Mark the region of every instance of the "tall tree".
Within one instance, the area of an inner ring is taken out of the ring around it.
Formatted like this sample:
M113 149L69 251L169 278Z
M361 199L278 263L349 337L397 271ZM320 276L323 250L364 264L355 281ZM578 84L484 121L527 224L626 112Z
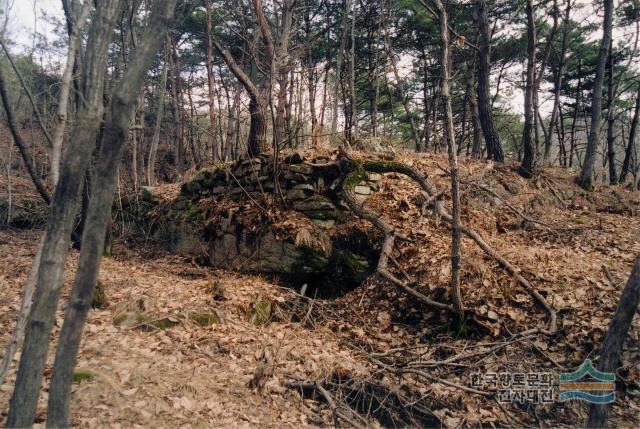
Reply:
M63 159L61 173L51 205L49 218L45 232L33 303L26 329L24 343L13 394L11 398L7 422L8 427L27 427L33 424L48 351L52 327L63 283L65 263L68 254L71 231L78 209L78 197L104 111L103 101L108 47L113 33L116 15L121 5L121 0L106 0L96 7L85 51L80 86L82 93L81 102L76 113L68 149Z
M169 21L173 15L176 0L155 0L148 18L144 34L126 71L114 90L109 108L97 158L94 188L89 205L87 217L88 221L83 231L82 246L77 272L57 347L49 393L47 425L53 427L70 427L69 407L73 374L83 329L91 304L94 287L96 283L102 258L107 226L111 218L111 207L117 183L118 165L123 147L130 125L130 116L135 111L137 96L143 85L145 77L162 43L162 38L156 36L165 32Z
M536 91L535 78L536 56L536 33L533 0L526 0L525 5L525 11L527 19L527 52L526 81L524 99L524 115L525 119L523 135L523 148L524 154L520 169L521 174L526 177L531 177L534 171L536 151L533 139L533 135L535 124L535 97L534 92Z
M490 85L491 63L491 38L488 17L486 0L476 0L475 16L478 25L479 37L478 80L477 87L480 121L487 149L487 157L499 162L504 162L504 156L499 136L495 126L492 114L491 107Z
M625 156L623 162L619 179L620 183L625 183L628 175L631 169L631 159L635 151L636 140L640 113L640 84L638 84L638 89L636 95L635 106L628 137L628 142L625 151Z
M441 96L443 100L445 111L444 119L445 137L447 142L451 182L452 208L451 219L452 233L451 260L452 267L451 272L451 293L460 324L464 323L464 308L461 295L460 286L461 252L460 209L459 185L457 155L454 131L450 84L451 79L450 64L450 46L448 16L446 9L441 0L433 0L439 15L441 43L441 66L442 70L441 85Z
M613 13L613 0L603 0L604 5L603 34L598 55L592 93L590 130L588 135L586 151L581 171L577 180L578 184L586 190L593 190L593 183L594 169L597 153L597 148L599 143L602 113L602 93L605 69L606 64L612 39Z

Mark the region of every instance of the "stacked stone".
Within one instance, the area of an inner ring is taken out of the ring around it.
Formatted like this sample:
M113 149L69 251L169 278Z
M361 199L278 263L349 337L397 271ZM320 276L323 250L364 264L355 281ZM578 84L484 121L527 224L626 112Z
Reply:
M293 209L300 212L322 227L329 228L333 226L338 217L339 212L337 207L340 203L337 198L340 174L338 167L330 162L329 158L320 156L311 159L307 164L301 154L295 153L282 159L278 167L278 182L281 194ZM183 197L194 200L202 197L227 195L235 200L243 200L249 197L255 198L264 192L272 192L275 188L273 158L265 154L254 158L244 158L231 165L211 170L203 170L196 175L193 180L184 184L181 191ZM359 200L364 201L379 187L378 182L382 179L382 175L377 173L369 173L367 179L355 185L354 192Z

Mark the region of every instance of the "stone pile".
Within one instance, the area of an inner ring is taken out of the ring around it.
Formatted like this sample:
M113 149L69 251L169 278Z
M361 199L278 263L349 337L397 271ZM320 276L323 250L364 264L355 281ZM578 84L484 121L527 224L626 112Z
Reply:
M306 160L299 152L282 158L275 171L273 158L266 154L258 157L241 159L233 164L200 171L193 179L182 186L181 195L188 199L195 200L205 197L219 197L226 196L238 201L250 198L257 198L264 194L279 194L291 208L303 214L322 227L329 228L334 225L342 205L339 197L341 182L339 167L328 158L323 156L318 156ZM361 201L365 200L374 192L378 190L382 175L377 173L368 173L367 179L360 182L354 187L354 192Z

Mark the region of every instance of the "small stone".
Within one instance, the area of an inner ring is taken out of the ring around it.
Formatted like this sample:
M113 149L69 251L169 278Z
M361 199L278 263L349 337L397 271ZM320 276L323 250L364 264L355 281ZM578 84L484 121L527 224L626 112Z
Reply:
M313 192L315 191L314 185L306 183L302 183L300 184L296 185L292 188L294 189L307 190Z
M322 219L311 219L313 223L317 224L318 225L323 228L327 229L332 228L335 224L335 220L331 219L324 220Z
M325 199L319 198L314 198L298 202L294 205L294 209L298 211L324 210L334 210L336 209L335 205L331 202Z
M288 189L286 196L287 200L293 201L298 200L302 200L308 198L309 194L309 191L304 189L290 189L289 191Z
M261 164L262 162L263 161L259 158L249 158L242 160L240 163L241 166L250 165Z
M259 164L252 164L254 165L249 165L243 166L237 169L235 173L235 176L239 178L244 177L250 174L256 174L260 175L261 173L261 165Z
M336 219L338 214L334 211L330 210L310 210L308 211L303 211L302 213L307 217L311 219L321 219L325 220L330 219Z
M382 174L373 172L369 172L371 173L368 173L368 180L373 181L380 181L382 178Z
M329 158L321 156L319 157L314 158L312 162L315 164L326 164L329 162Z
M215 195L221 194L225 193L226 189L226 187L224 186L218 186L211 189L211 193Z
M354 187L354 191L356 194L363 195L370 195L371 193L371 188L368 186L360 185L358 185Z
M302 163L303 159L302 155L298 152L296 152L284 158L283 161L284 164L298 164Z
M309 177L303 174L293 172L289 170L285 172L283 176L286 180L290 180L298 182L305 182L309 180Z
M289 170L290 170L295 173L305 174L306 175L310 175L313 173L313 169L310 165L302 164L295 164L289 166Z

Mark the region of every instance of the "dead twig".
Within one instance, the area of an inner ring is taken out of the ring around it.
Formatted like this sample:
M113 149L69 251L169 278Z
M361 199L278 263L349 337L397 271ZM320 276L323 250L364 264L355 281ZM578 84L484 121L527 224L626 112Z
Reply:
M339 423L339 418L345 421L354 427L359 428L366 427L366 420L363 426L362 420L365 420L349 407L343 404L337 404L332 395L318 382L286 382L285 387L303 390L315 390L321 395L331 410L333 419L334 426L337 428Z
M476 231L460 224L460 231L475 242L484 252L495 260L521 284L530 295L543 306L549 315L549 320L547 328L533 328L520 334L525 335L541 332L553 336L557 331L557 317L554 309L529 281L520 274L520 270L513 265L497 251L491 247ZM352 172L345 178L345 183L351 183L355 174L359 174L363 171L382 173L394 172L406 175L413 180L430 196L438 195L439 193L436 187L430 183L425 175L413 168L403 163L397 162L385 162L366 160L362 161L350 159L348 155L341 154L343 169ZM348 188L343 185L345 200L351 209L357 214L370 221L385 233L386 238L385 242L391 240L391 245L394 237L388 237L394 234L393 228L387 224L372 212L365 209L357 201ZM453 219L451 215L444 207L442 201L436 199L433 206L434 213L444 219L451 225Z

